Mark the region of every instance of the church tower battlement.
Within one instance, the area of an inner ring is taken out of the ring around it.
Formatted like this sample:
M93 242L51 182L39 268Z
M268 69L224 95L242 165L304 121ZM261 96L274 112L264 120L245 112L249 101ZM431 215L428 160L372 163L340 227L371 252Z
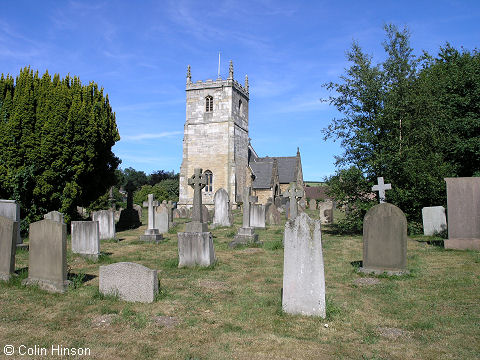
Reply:
M230 60L229 75L227 79L218 78L214 80L192 82L190 65L187 70L186 93L186 119L184 127L183 156L180 174L179 205L190 207L193 203L193 190L188 184L188 179L193 173L195 168L201 168L206 172L208 184L202 192L203 202L208 208L213 208L213 198L216 191L221 188L225 189L229 195L231 203L235 204L241 197L242 190L245 186L246 176L245 170L248 165L248 147L249 143L248 128L248 118L249 93L248 76L243 86L233 78L233 64Z

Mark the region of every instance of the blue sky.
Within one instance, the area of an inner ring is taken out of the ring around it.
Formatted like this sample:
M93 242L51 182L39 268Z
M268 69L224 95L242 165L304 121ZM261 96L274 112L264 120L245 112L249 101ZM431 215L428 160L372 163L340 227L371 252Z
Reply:
M354 39L379 62L383 56L384 23L393 23L400 27L407 25L411 32L411 43L417 55L423 50L434 54L447 41L456 47L471 49L480 47L480 1L283 1L277 0L239 1L51 1L0 0L0 72L16 76L21 68L28 65L42 73L47 69L51 73L78 75L84 84L94 80L107 93L114 110L121 139L112 150L122 159L121 168L131 167L149 173L155 170L179 171L182 157L183 126L185 121L185 86L187 64L191 65L193 81L217 78L218 52L221 52L221 77L226 78L228 74L228 61L233 59L235 78L242 83L248 73L250 88L250 135L254 148L260 156L293 156L300 146L305 180L320 180L334 172L334 156L343 153L338 143L324 141L321 131L337 113L328 105L318 100L329 95L321 86L325 82L337 80L346 66L345 54Z

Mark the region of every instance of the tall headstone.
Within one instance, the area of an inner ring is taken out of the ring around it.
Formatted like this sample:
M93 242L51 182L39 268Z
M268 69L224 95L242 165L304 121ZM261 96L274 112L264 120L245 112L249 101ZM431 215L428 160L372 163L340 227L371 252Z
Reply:
M384 180L383 177L377 177L378 185L374 185L372 188L372 191L378 191L379 195L379 201L380 203L384 203L386 202L386 198L385 191L391 189L391 184L384 184Z
M169 211L166 205L166 204L161 203L163 204L161 204L155 208L155 226L159 231L160 233L165 234L163 233L168 233L169 227L169 222L168 213Z
M173 219L174 217L173 212L175 209L175 205L169 200L166 205L168 217L169 228L173 227Z
M124 189L127 191L127 208L121 211L119 220L117 224L117 229L123 230L137 228L141 225L141 206L140 208L140 212L134 209L133 198L133 194L135 187L133 183L129 181Z
M442 232L446 230L447 228L445 209L443 206L436 206L432 207L424 207L422 210L422 217L423 221L424 235L431 236Z
M66 225L58 222L46 219L41 221L31 223L29 229L29 260L28 277L23 283L27 285L37 285L44 290L63 293L66 289L68 285L67 276L66 249Z
M148 268L139 264L128 262L122 262L99 267L99 290L102 294L109 295L118 295L119 298L126 301L150 303L154 301L156 294L158 294L158 282L157 271Z
M255 228L265 228L265 209L264 205L260 204L253 204L250 209L250 226L254 227Z
M480 177L462 177L460 178L445 178L447 189L448 233L448 239L443 242L446 249L461 249L480 250Z
M77 253L86 257L97 259L100 253L100 240L99 221L72 221L71 226L71 236L72 252Z
M254 196L251 196L251 187L246 187L243 194L243 224L241 228L239 228L238 232L233 241L229 244L230 248L240 244L257 243L258 241L258 234L255 234L254 228L251 226L251 222L250 217L251 213L250 209L253 204L258 201L258 197Z
M304 315L326 317L325 285L324 266L321 236L321 228L320 221L310 219L306 213L302 213L295 218L286 222L284 234L284 263L283 278L282 307L285 312L291 314L299 314Z
M312 210L316 210L317 208L317 203L315 199L310 199L308 203L309 209Z
M45 214L44 215L44 219L48 219L62 223L64 223L64 215L60 212L56 211L52 211Z
M113 210L101 210L92 213L92 220L99 222L99 235L101 240L106 239L114 239L116 235L115 222L115 216Z
M148 226L144 234L140 236L140 240L145 241L158 243L159 241L163 240L163 237L159 230L156 228L155 221L155 215L154 206L158 206L158 202L154 201L154 194L148 194Z
M297 188L297 186L295 182L291 182L289 188L284 192L283 196L289 198L290 205L289 206L289 211L287 212L288 216L287 219L293 219L297 216L298 212L297 203L297 198L302 198L304 195L304 190L302 189Z
M0 199L0 216L2 216L12 220L19 223L20 225L20 208L19 204L17 204L15 200L8 200ZM16 244L22 244L22 240L20 234L20 226L17 227L16 240Z
M214 213L213 226L232 226L233 222L232 212L231 211L228 193L225 189L221 188L216 191L214 198L215 209Z
M0 216L0 280L8 281L15 270L15 259L16 247L17 235L19 223L3 216Z
M204 205L202 205L202 218L205 223L208 223L210 220L210 214L208 208Z
M333 201L329 200L319 203L318 207L319 209L319 215L321 223L322 224L329 224L333 223L334 205Z
M364 217L363 228L363 264L360 271L368 273L372 273L381 274L385 272L389 275L397 275L407 273L406 267L407 263L406 259L407 255L407 221L403 212L397 206L387 203L380 203L369 210Z
M188 184L193 187L194 193L192 215L192 221L186 224L186 232L178 232L179 267L186 267L199 266L206 267L214 264L215 260L215 255L212 235L208 230L207 224L203 221L202 206L202 196L201 191L206 185L206 179L200 168L195 168L193 176L188 179Z

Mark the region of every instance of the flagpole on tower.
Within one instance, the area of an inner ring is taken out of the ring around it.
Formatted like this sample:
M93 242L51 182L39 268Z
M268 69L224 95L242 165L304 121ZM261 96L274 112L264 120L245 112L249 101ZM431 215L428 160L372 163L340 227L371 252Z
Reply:
M218 74L217 78L220 79L220 53L219 51L218 58Z

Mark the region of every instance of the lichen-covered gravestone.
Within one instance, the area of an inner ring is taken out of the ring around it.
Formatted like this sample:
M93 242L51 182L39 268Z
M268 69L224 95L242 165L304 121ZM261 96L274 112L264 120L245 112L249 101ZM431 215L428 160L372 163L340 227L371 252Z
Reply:
M37 285L44 290L63 293L66 289L68 285L67 276L66 249L66 225L58 222L46 219L41 221L31 223L29 229L29 258L28 277L23 283L27 285Z
M214 213L213 224L215 226L232 226L233 222L233 219L230 206L229 198L228 194L226 190L221 188L216 191L214 198L215 209Z
M380 203L370 209L364 217L363 228L363 264L360 271L368 273L374 273L379 274L386 273L389 275L398 275L409 272L406 270L407 242L407 221L403 212L397 206L387 203Z
M326 317L325 285L324 266L321 237L321 229L320 220L311 220L306 213L302 213L293 220L287 221L285 225L284 240L284 264L283 277L282 308L286 313Z
M99 222L99 236L101 240L106 239L114 239L116 235L115 222L115 216L113 210L101 210L92 213L92 220Z
M317 208L317 203L315 199L310 199L308 203L309 209L312 210L316 210Z
M15 200L8 200L0 199L0 216L2 216L10 219L20 224L20 208L19 204L17 204ZM16 244L22 244L22 240L20 234L20 228L18 225L17 232L15 235L16 237Z
M432 207L426 207L422 208L422 217L423 221L424 235L431 236L442 232L446 230L447 228L445 209L443 206L436 206Z
M99 290L102 294L109 295L116 295L121 299L126 301L150 303L154 301L156 294L158 294L158 282L157 271L148 268L139 264L127 262L122 262L100 267L99 272Z
M17 234L19 223L8 218L0 216L0 280L8 281L14 272L15 270L15 258L16 248Z
M281 214L278 210L276 205L273 203L267 203L265 206L265 218L266 224L271 225L279 225L281 222Z
M98 259L100 252L100 242L99 221L72 221L71 226L71 234L72 252L77 253L83 256L94 259Z
M324 202L319 203L318 207L319 209L319 214L320 220L322 224L331 224L333 223L334 205L333 201L329 200Z
M45 214L44 215L44 219L48 219L62 223L64 223L64 215L60 212L56 211L52 211Z

